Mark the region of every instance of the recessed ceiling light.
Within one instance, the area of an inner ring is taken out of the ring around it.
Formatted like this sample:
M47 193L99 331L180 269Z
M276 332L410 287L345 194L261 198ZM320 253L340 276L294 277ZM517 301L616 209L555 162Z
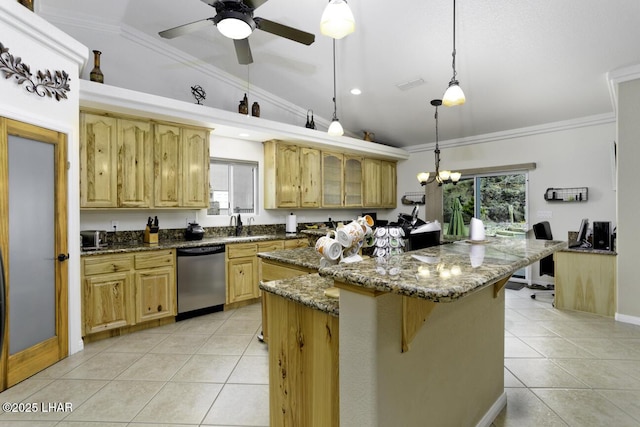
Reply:
M350 93L354 95L359 95L363 92L358 88L354 88L352 89L351 89Z

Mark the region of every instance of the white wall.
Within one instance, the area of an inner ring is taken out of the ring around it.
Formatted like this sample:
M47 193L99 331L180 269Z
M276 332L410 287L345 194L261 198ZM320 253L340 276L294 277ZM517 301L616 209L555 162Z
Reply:
M14 1L2 1L0 5L0 40L14 57L21 57L23 62L31 67L31 72L35 75L38 70L65 70L70 76L70 92L67 92L67 98L60 101L47 97L41 97L26 91L25 86L16 84L14 79L0 79L0 115L54 130L68 135L67 149L69 165L68 174L68 226L69 236L79 236L79 156L78 112L79 106L79 69L88 58L88 49L81 44ZM82 349L80 312L80 252L78 237L69 239L68 246L70 258L68 262L69 320L69 352L73 353Z
M640 156L640 121L637 117L640 113L640 79L636 79L622 83L618 87L619 98L618 107L619 114L618 135L619 160L618 167L618 217L619 229L617 266L618 282L617 309L616 318L631 323L640 324L640 288L638 284L638 273L636 269L640 251L638 244L640 240L640 228L638 224L638 214L640 210L640 193L637 180L638 172L638 160Z
M555 240L567 240L567 231L577 231L582 217L594 221L611 221L614 227L616 223L616 193L613 188L612 165L610 158L612 144L615 139L615 124L613 120L606 124L599 120L595 124L578 127L549 125L549 130L538 129L534 132L521 132L510 137L496 136L494 141L488 136L483 143L446 148L448 141L441 143L441 167L453 170L535 162L537 168L529 173L528 193L529 199L528 226L543 220L549 220ZM399 198L406 191L423 191L416 178L418 172L435 170L433 150L417 152L414 148L409 159L398 164L398 188ZM548 202L544 200L545 190L550 187L589 187L589 200L585 202ZM397 216L396 212L409 211L410 207L400 205L390 216ZM537 268L533 268L534 277L538 283L550 280L545 276L538 281ZM548 219L539 214L549 213L553 216Z

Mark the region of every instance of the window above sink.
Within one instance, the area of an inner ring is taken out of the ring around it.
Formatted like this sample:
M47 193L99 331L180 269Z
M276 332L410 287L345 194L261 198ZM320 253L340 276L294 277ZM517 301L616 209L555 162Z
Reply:
M238 160L221 159L211 158L210 163L209 196L209 207L206 213L211 216L229 216L237 214L258 214L258 163Z

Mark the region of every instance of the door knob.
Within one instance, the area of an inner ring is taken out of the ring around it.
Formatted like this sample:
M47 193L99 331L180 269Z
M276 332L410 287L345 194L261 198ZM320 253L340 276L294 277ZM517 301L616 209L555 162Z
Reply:
M60 254L57 256L57 260L61 262L65 261L65 260L69 259L69 254Z

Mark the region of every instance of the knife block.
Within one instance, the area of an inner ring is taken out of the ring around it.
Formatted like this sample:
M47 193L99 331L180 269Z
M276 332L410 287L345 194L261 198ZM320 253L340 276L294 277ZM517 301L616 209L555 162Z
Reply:
M144 243L149 244L158 244L158 234L157 229L154 233L148 225L145 229L144 234Z

